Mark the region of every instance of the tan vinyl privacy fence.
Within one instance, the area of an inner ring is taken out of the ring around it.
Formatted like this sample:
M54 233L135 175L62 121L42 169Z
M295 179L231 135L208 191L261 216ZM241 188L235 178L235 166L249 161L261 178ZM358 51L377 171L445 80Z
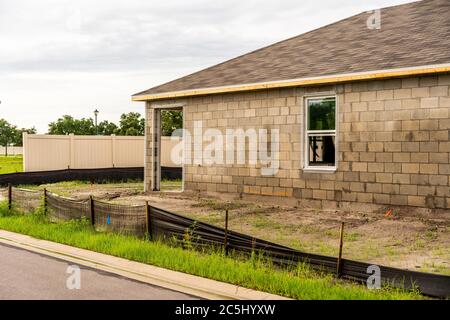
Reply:
M14 156L15 155L22 155L23 153L23 149L22 147L12 146L8 146L7 151L8 155ZM6 151L4 146L0 146L0 156L1 156L5 155Z
M97 168L126 167L144 167L144 137L140 136L77 136L72 134L68 135L33 135L25 133L23 138L24 150L24 172L69 169L86 169ZM162 149L165 155L170 155L164 158L163 166L176 167L171 161L170 154L172 147L176 145L177 141L172 141L170 137L164 137L162 141L163 144Z

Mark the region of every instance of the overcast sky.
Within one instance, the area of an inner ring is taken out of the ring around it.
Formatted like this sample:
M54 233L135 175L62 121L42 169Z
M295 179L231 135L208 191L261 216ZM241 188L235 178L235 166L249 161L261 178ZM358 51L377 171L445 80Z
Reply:
M409 0L264 0L232 0L222 1L200 0L175 0L157 1L149 0L105 1L63 0L0 0L0 117L20 127L36 127L40 133L46 133L48 123L65 114L81 117L93 117L92 112L97 107L100 111L99 120L117 121L121 113L133 111L143 112L143 102L131 102L131 95L138 92L250 51L367 10L410 2Z

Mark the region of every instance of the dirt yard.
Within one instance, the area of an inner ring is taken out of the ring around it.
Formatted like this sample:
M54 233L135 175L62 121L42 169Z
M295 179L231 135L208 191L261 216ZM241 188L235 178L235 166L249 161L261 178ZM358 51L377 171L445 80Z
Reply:
M229 202L207 197L189 196L179 193L172 192L150 195L143 194L142 182L118 184L105 184L95 185L77 182L66 182L38 187L47 189L61 195L82 198L90 195L117 203L126 204L137 204L148 201L155 206L219 226L224 226L225 208L230 208L229 228L233 230L295 248L306 252L337 256L338 251L339 231L341 221L345 221L345 230L343 256L345 258L419 271L437 273L450 275L450 213L415 213L405 209L393 210L391 215L386 216L387 209L370 212L339 210L319 210L298 208L286 206L274 206L261 203L257 204L241 200ZM162 182L165 188L171 190L179 187L180 182Z

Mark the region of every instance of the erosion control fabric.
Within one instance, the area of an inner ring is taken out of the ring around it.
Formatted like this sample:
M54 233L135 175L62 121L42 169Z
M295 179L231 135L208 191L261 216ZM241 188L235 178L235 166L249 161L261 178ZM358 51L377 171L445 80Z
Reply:
M66 181L85 180L95 182L116 181L137 180L135 179L143 180L144 174L144 167L136 167L134 168L111 168L89 169L70 169L49 171L29 172L5 174L0 175L0 186L7 186L8 184L19 185L46 184ZM161 167L161 178L164 180L178 180L182 178L182 168L170 167Z
M197 248L208 247L225 247L227 251L248 254L254 252L262 255L279 265L296 265L300 263L307 263L312 269L337 274L338 258L306 253L260 239L201 222L149 205L127 206L98 201L91 198L77 200L59 196L49 192L32 191L12 188L12 203L18 207L30 210L38 208L43 202L50 218L56 220L65 220L85 218L89 220L97 230L129 234L141 237L147 237L151 240L159 240L179 243L184 246L192 246ZM443 298L450 298L450 276L410 271L378 265L382 283L407 289L415 289L428 296ZM342 259L339 276L345 279L365 283L373 273L369 270L372 264ZM4 196L7 192L1 190L0 194Z

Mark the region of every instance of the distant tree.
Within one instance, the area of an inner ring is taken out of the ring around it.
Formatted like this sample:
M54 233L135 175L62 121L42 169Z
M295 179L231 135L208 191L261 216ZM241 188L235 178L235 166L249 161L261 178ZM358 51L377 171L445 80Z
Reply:
M66 135L72 133L76 135L96 135L96 129L92 118L75 119L71 116L65 115L61 118L60 118L55 122L51 122L49 125L48 134L55 135Z
M162 135L165 136L171 136L173 132L177 129L182 129L183 127L183 115L182 111L170 110L163 110L161 111Z
M118 130L119 129L117 125L114 123L106 120L101 122L98 125L98 134L101 135L108 135L115 134Z
M8 156L8 147L13 141L17 128L13 126L7 121L3 119L0 119L0 145L5 147L5 156Z
M122 114L120 120L120 126L118 130L116 130L116 135L131 136L143 136L145 133L145 120L140 113L132 112Z
M8 150L8 146L23 146L23 131L31 134L35 134L36 130L34 127L30 129L24 129L26 128L18 129L16 126L12 125L7 121L3 119L0 119L0 145L5 147L5 154L7 155Z
M30 129L21 128L23 129L17 129L13 138L13 142L12 143L16 146L23 146L23 133L25 132L29 134L36 134L37 132L37 131L34 127Z
M66 135L72 133L76 135L96 135L98 131L98 135L109 135L113 134L125 136L141 136L145 135L145 118L142 117L140 113L134 112L121 114L119 125L106 120L99 123L97 129L91 117L89 118L76 119L69 115L64 115L56 121L49 124L48 134L58 135ZM183 122L182 111L163 110L161 114L162 120L162 135L166 136L170 136L174 130L182 128Z

